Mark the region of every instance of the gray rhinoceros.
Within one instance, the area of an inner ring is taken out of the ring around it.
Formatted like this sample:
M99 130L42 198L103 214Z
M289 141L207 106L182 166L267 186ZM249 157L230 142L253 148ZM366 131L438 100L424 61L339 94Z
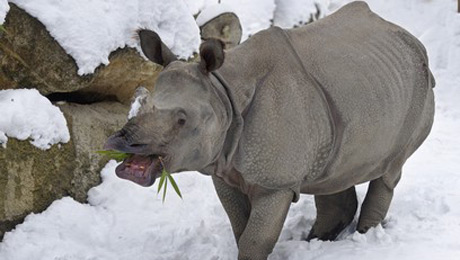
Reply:
M117 175L145 186L152 185L162 169L158 157L163 156L164 166L171 172L190 171L194 170L211 176L218 195L230 220L239 250L239 259L266 259L276 243L291 203L298 201L300 192L315 195L317 218L307 239L333 240L353 219L357 208L357 201L354 185L371 181L359 217L357 229L361 233L382 222L386 214L405 161L421 144L430 132L434 116L433 77L429 69L426 51L422 44L408 32L374 14L364 2L354 2L325 18L301 28L286 30L275 27L260 32L232 50L224 52L222 43L217 40L205 41L200 48L201 62L187 63L176 60L176 56L163 44L157 34L148 30L139 30L142 50L149 59L166 67L158 78L154 93L144 96L140 112L107 141L106 147L134 154L116 168Z

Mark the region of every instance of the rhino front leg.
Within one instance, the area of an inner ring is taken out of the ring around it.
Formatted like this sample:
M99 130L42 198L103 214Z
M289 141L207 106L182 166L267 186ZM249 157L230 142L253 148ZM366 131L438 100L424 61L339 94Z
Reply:
M369 228L377 226L385 217L387 213L393 196L393 192L394 188L390 187L384 183L383 178L381 177L370 182L369 187L362 206L357 228L358 232L363 233L367 232Z
M294 194L291 190L273 190L259 189L250 196L251 208L249 219L246 227L238 242L239 253L238 260L265 260L272 251L277 241L285 220L289 208L293 198Z
M357 200L354 186L346 190L335 194L327 195L315 195L315 203L317 211L317 215L316 220L307 238L307 242L315 237L321 240L334 240L337 236L346 226L350 224L353 219L357 209Z
M240 237L246 227L250 212L250 205L248 197L244 194L238 189L228 185L225 181L218 177L212 176L213 183L215 187L218 196L229 218L236 241L238 243Z

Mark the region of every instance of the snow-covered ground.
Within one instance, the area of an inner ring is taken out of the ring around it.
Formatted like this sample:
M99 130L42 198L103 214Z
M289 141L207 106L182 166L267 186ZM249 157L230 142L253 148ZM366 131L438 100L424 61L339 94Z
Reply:
M8 137L16 138L20 140L30 139L31 144L41 149L45 150L51 147L51 145L59 143L66 143L70 140L70 136L65 117L58 107L54 106L47 98L43 96L35 89L17 89L13 90L0 90L0 143L5 149L7 145Z
M408 160L384 225L373 229L364 235L353 232L356 221L333 242L312 241L308 243L302 240L313 224L316 215L312 196L302 196L301 200L292 206L278 243L270 260L341 259L460 259L460 140L457 136L460 126L460 15L455 13L457 0L386 0L367 0L372 9L387 19L403 26L420 38L427 48L431 66L437 82L435 92L437 104L435 122L431 134L419 150ZM29 215L24 222L13 231L6 234L0 246L0 260L51 259L68 260L143 259L236 259L237 250L228 220L213 189L210 178L191 172L177 174L176 180L181 189L184 199L179 199L170 188L164 204L156 193L156 187L144 188L117 178L114 173L116 163L111 161L102 172L103 183L89 191L89 204L81 204L68 197L56 201L43 213ZM344 0L332 0L329 6L331 12L348 1ZM361 202L366 190L366 185L360 185L357 190Z

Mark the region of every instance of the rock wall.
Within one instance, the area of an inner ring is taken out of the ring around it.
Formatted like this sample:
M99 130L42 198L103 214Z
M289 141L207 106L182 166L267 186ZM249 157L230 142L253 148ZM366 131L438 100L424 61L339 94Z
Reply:
M128 48L118 50L110 55L108 66L100 66L94 74L81 77L77 73L77 67L74 61L50 35L43 25L24 11L10 3L11 8L7 15L4 25L5 31L0 32L0 89L35 88L43 95L55 101L64 99L81 103L57 102L67 121L71 138L69 143L54 146L46 152L36 148L27 141L19 141L10 137L6 148L0 147L0 240L6 231L10 230L32 212L38 213L45 209L55 200L65 196L71 196L81 202L86 202L87 190L100 183L100 171L108 160L94 152L101 149L107 137L126 124L130 100L136 88L140 85L152 90L161 67L142 58L136 50Z
M22 221L25 216L32 212L38 213L45 209L55 200L64 196L71 196L81 202L85 202L87 197L87 191L92 187L100 183L100 171L108 160L95 152L102 149L103 144L108 136L125 124L127 120L128 107L120 103L112 102L102 102L89 105L71 104L71 103L59 105L67 120L71 137L70 143L52 146L49 150L43 151L33 146L27 141L19 141L13 138L9 139L6 149L0 147L0 238L4 232L9 230Z
M77 75L77 67L74 61L53 38L40 22L13 4L11 4L4 25L5 31L0 31L0 89L35 88L42 94L58 105L66 117L71 137L69 144L53 145L51 149L44 151L36 148L27 141L19 141L13 138L8 139L7 148L0 147L0 241L4 233L23 221L24 217L33 212L38 213L47 208L54 200L67 196L71 196L81 202L86 202L87 191L100 183L100 171L108 160L94 152L101 150L107 137L126 124L130 101L136 88L141 85L152 91L156 79L162 67L144 59L134 49L126 48L114 51L109 57L110 65L98 67L94 74L83 76ZM241 27L238 19L234 14L226 13L213 19L202 26L203 38L219 38L226 42L228 48L238 44L241 38Z
M7 15L4 25L6 32L0 32L0 89L35 88L44 96L54 93L77 93L85 104L85 98L90 98L89 102L95 101L94 96L100 101L108 98L128 104L136 88L141 85L152 91L157 76L162 67L156 64L143 59L136 50L130 48L118 49L109 56L110 64L107 66L101 66L97 68L94 74L82 76L77 75L78 68L74 61L54 39L46 29L44 25L14 4L10 4L10 10Z

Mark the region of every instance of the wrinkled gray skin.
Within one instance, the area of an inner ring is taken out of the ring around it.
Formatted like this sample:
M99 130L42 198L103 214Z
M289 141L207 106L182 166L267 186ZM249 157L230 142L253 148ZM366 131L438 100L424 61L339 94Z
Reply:
M215 40L205 42L200 49L201 62L197 64L179 62L154 32L143 30L139 31L142 48L148 59L166 66L158 79L154 93L143 97L143 104L140 114L128 122L126 126L107 141L106 147L137 154L116 169L119 176L147 186L152 184L161 169L157 155L163 156L165 167L171 172L195 170L212 177L218 195L229 217L239 250L239 259L266 259L273 249L292 201L297 201L300 193L316 195L317 219L307 239L333 240L353 219L357 206L354 185L370 181L370 185L360 213L357 229L361 233L382 222L387 212L394 190L401 176L401 168L408 157L419 147L430 131L433 120L434 108L433 92L434 80L428 66L426 51L420 42L405 30L378 17L362 2L354 2L318 22L297 29L285 30L276 27L260 32L224 55L221 43ZM148 169L142 172L140 165Z

